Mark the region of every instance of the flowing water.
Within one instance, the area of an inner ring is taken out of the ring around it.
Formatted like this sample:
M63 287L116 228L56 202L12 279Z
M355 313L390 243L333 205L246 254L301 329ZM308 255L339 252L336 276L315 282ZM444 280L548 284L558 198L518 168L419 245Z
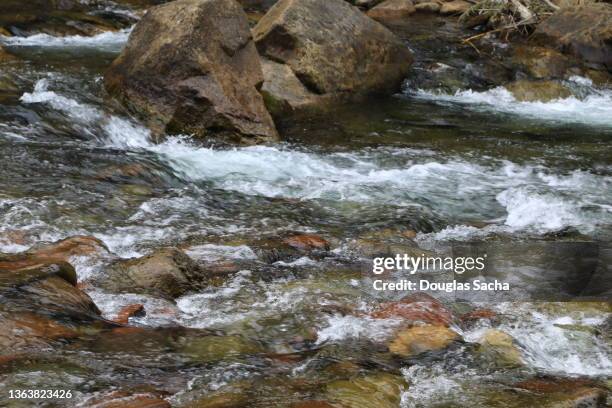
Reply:
M417 231L416 242L426 249L444 251L449 243L499 242L518 243L576 239L605 244L612 239L612 91L594 87L586 78L574 77L567 81L577 96L546 103L518 102L503 87L484 91L463 90L453 94L408 85L403 93L359 106L338 107L332 118L287 119L278 124L286 142L271 146L227 148L204 147L187 137L173 136L155 144L147 129L104 95L102 74L127 39L128 31L92 36L59 38L43 35L24 38L2 38L2 43L23 61L2 66L1 81L9 84L0 95L0 252L20 252L41 241L52 241L78 234L99 237L116 257L138 257L164 245L180 245L199 261L237 260L259 262L248 241L289 231L315 233L331 240L333 256L321 259L302 258L269 266L275 278L267 279L247 268L219 286L179 298L176 303L141 295L107 293L94 287L87 291L109 318L124 304L144 303L148 316L133 319L134 324L159 328L144 338L122 339L111 337L79 342L56 351L54 357L0 377L1 389L58 387L75 390L80 402L101 391L146 383L166 391L171 402L180 404L218 390L257 389L254 405L273 406L307 397L324 399L327 382L336 380L333 364L362 362L361 372L373 373L394 365L372 344L390 337L397 321L362 317L379 303L360 288L361 272L352 268L350 242L372 231L403 228ZM505 317L500 326L521 344L529 372L610 379L612 372L610 345L593 330L610 317L607 308L576 310L561 304L557 309L502 303L491 306ZM504 381L509 374L483 369L471 360L467 344L441 360L416 361L398 366L410 385L403 393L402 406L488 406L474 383ZM97 274L105 261L74 259L80 280ZM200 335L186 344L177 325L222 333L222 337ZM127 164L144 170L132 175L104 176ZM296 361L276 361L262 355L299 353ZM481 325L462 333L467 342L476 340L484 329ZM350 308L354 313L338 313L335 308Z

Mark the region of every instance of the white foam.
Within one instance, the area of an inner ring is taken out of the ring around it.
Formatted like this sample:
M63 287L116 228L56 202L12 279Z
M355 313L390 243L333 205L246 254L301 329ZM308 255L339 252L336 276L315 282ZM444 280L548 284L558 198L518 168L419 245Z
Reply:
M375 319L367 317L347 315L346 316L334 315L327 318L327 326L318 331L318 336L317 343L331 342L335 342L353 338L364 338L378 341L382 341L388 338L401 323L400 321L389 319Z
M245 245L231 246L211 244L200 245L191 247L185 251L189 256L197 260L214 261L228 259L256 259L257 257L251 248Z
M560 198L558 195L538 193L534 188L524 187L519 187L506 190L497 195L497 201L506 208L507 214L505 224L515 230L529 228L542 231L558 230L567 226L574 226L578 227L585 232L589 232L592 228L592 224L587 222L578 210L580 203Z
M568 174L553 173L542 165L520 165L506 161L489 159L486 165L460 158L439 159L429 151L413 149L366 149L362 151L324 154L297 150L284 145L218 149L199 147L186 137L171 137L160 144L152 144L148 130L139 123L113 115L50 90L50 77L39 80L33 92L22 95L22 103L44 103L64 113L81 132L89 135L99 144L118 149L142 149L155 153L187 181L210 183L215 188L251 195L309 200L320 199L337 206L343 201L385 205L391 203L401 206L426 206L441 217L456 217L458 213L467 218L490 221L492 225L476 232L473 228L441 231L443 235L486 234L499 231L500 226L510 232L524 230L539 232L574 227L585 233L590 233L600 224L612 224L612 206L608 203L612 188L612 177L579 170ZM164 214L165 225L171 225L180 214L176 211L188 204L193 208L201 208L197 216L205 218L209 216L201 204L184 197L155 199L145 203L130 220L147 222L152 216Z
M141 148L151 146L150 137L150 131L137 123L107 113L91 105L80 102L50 90L52 76L40 79L36 83L32 93L24 93L20 99L24 104L45 104L69 116L75 126L80 130L95 139L99 138L94 126L99 126L104 132L103 144L114 147L123 148Z
M587 328L602 324L610 313L586 312L574 312L564 315L553 315L538 311L529 303L520 304L502 303L495 307L502 317L505 314L512 317L509 321L505 321L495 328L510 334L520 344L523 357L528 365L538 370L553 374L597 376L609 374L612 369L611 350L609 345ZM464 333L465 341L476 342L488 327L477 327ZM586 328L583 330L576 330L573 326Z
M111 32L106 32L92 36L82 36L78 35L61 37L44 34L37 34L25 37L11 36L13 37L0 36L0 43L7 46L24 47L72 48L94 48L103 50L114 51L120 50L127 41L132 28Z
M495 111L523 116L533 119L566 123L577 123L608 127L612 127L612 91L590 89L590 93L583 98L572 96L547 102L533 101L535 102L518 101L505 87L498 87L481 92L470 90L460 90L451 95L440 91L435 91L419 89L408 93L415 98L447 104L459 104L470 109L478 111ZM572 81L580 86L593 86L589 79L579 77L572 77Z
M400 406L403 408L413 408L433 405L446 402L450 404L464 401L462 386L465 382L471 378L475 378L477 374L474 370L462 370L460 374L449 373L447 369L437 362L429 366L422 366L416 364L401 370L404 377L409 384L407 390L402 393Z
M123 307L134 304L143 304L145 311L145 316L131 319L140 325L151 326L155 327L163 324L178 323L179 311L177 307L171 302L165 300L144 295L134 294L111 294L95 290L88 292L94 302L102 312L103 317L111 320L116 318L118 313Z

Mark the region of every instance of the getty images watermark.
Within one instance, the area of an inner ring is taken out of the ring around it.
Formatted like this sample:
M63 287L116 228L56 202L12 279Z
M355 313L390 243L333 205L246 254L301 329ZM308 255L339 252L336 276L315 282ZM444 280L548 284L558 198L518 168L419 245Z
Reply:
M406 272L411 275L421 272L446 272L461 275L467 272L484 272L487 254L479 257L435 257L422 254L418 257L398 254L393 257L377 257L372 260L372 274L381 275L386 272ZM403 279L393 280L375 279L372 284L375 291L443 291L447 292L479 290L486 291L510 291L510 283L496 280L490 281L475 279L471 281L459 281L455 279L451 281L434 281L430 279L421 279L415 280Z
M521 242L511 241L507 242L499 241L468 243L454 243L444 248L437 254L416 249L403 254L381 254L365 261L362 265L362 279L360 287L374 297L396 298L410 292L426 292L433 295L452 296L457 300L502 302L507 301L535 301L612 300L612 245L608 242L531 240Z

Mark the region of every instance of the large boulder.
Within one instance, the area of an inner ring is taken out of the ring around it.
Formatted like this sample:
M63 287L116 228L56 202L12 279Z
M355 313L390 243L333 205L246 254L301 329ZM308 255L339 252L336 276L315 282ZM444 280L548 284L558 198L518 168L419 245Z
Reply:
M587 62L604 65L608 71L612 71L612 4L606 3L596 3L592 2L582 6L568 7L560 9L538 26L534 36L549 45L554 44L563 51L574 55Z
M76 287L76 274L72 265L62 262L25 265L4 258L0 264L0 325L3 329L0 335L0 356L45 348L50 345L77 337L81 329L90 330L108 328L110 324L102 319L99 310L88 295Z
M273 62L264 62L265 82L262 89L266 102L273 113L280 113L278 108L299 109L335 100L375 93L393 92L398 90L412 62L411 53L403 43L385 27L365 15L355 7L342 0L281 0L262 18L253 30L255 41L262 58Z
M258 89L264 81L258 54L252 39L246 14L235 0L178 0L151 8L135 27L123 52L113 63L105 77L106 90L146 122L156 135L184 133L204 138L214 136L216 140L249 144L277 140L278 135Z
M101 288L114 293L132 293L152 295L170 299L178 297L197 288L206 279L206 275L196 263L183 252L175 248L168 247L160 249L143 257L117 261L108 266L104 273L92 278L90 282Z

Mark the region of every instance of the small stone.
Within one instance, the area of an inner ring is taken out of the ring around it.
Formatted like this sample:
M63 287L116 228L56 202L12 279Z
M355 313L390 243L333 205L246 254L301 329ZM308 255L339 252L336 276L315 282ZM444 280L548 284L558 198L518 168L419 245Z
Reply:
M137 317L144 316L145 312L144 305L140 304L133 304L122 307L117 316L113 321L120 324L128 324L130 317Z
M416 323L425 323L433 325L449 326L453 320L453 315L443 304L436 299L425 293L416 293L405 297L400 301L383 304L381 308L371 313L370 316L376 319L380 319L399 318L405 320L408 324L412 325Z
M489 320L489 321L493 320L497 317L497 313L492 310L488 309L476 309L472 311L464 314L458 318L464 323L473 323L480 320Z
M301 234L299 235L292 236L284 239L283 242L293 248L305 251L320 250L329 251L330 247L329 242L322 238L316 235L308 234Z
M433 2L422 2L424 3L419 3L415 5L415 7L416 11L433 13L437 13L439 12L441 7L439 3Z
M426 326L417 326L401 331L389 345L389 351L395 354L405 357L410 357L415 356L424 352L440 350L444 349L450 345L454 341L460 340L460 336L449 328L442 326L424 325Z
M388 20L405 18L416 12L416 10L411 0L387 0L382 3L369 10L367 13L368 16L376 20Z
M454 0L452 1L443 3L440 9L440 14L445 15L455 15L462 14L470 8L471 4L465 1L461 0Z

